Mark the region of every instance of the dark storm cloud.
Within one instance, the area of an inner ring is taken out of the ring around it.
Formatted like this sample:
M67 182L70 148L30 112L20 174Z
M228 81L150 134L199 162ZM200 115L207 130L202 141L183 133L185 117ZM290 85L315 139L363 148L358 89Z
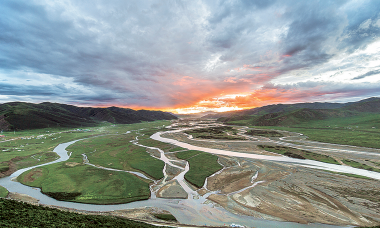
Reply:
M369 76L380 74L380 70L373 70L375 71L371 71L359 76L353 78L352 80L355 80L362 79Z
M338 66L328 65L330 61L345 52L350 53L365 49L368 45L377 40L380 32L380 4L376 1L268 1L263 0L219 1L114 1L71 1L65 2L5 0L0 2L0 81L10 80L0 88L0 95L18 96L49 96L72 102L76 99L93 104L111 102L145 106L164 107L180 105L189 105L203 98L207 99L227 91L231 93L248 92L265 85L282 76L300 70L323 71L316 68L325 64L324 69L332 69ZM35 85L40 79L46 75L46 83L40 86ZM377 71L371 71L353 79L362 79ZM76 88L77 92L71 93L66 88ZM68 82L64 89L57 85ZM354 60L344 66L355 65Z
M67 89L57 86L33 86L17 85L6 83L1 83L0 81L0 94L3 95L9 95L24 96L28 95L33 96L46 96L59 95L63 93L68 92Z

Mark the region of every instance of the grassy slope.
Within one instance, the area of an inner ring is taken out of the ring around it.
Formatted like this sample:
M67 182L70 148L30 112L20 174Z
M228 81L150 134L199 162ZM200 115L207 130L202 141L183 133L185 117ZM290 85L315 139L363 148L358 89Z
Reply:
M58 126L67 127L94 126L104 121L121 124L126 124L137 123L143 121L152 121L165 119L167 120L176 119L176 117L168 113L156 111L141 110L137 111L130 109L119 108L115 107L103 108L79 107L69 105L45 102L45 103L38 104L19 102L12 102L10 103L0 104L0 129L4 130L23 129L35 129Z
M0 187L0 197L4 197L3 198L7 197L8 193L9 193L7 189L1 186Z
M157 227L155 226L139 222L132 221L127 219L108 216L96 215L86 215L69 212L61 211L57 209L50 208L28 204L11 200L0 199L0 226L3 227L123 227L140 228Z
M208 153L197 151L187 151L183 152L176 153L176 156L180 159L187 160L189 163L190 169L185 175L185 179L196 186L200 188L204 185L205 179L209 176L223 168L217 161L218 157L214 155Z
M134 138L134 132L126 135L111 135L93 138L84 140L72 145L71 149L73 150L71 157L68 161L34 169L23 174L18 178L20 182L30 186L41 187L42 191L48 194L53 193L58 193L53 197L65 200L88 203L101 204L123 203L137 200L146 199L150 196L149 186L148 182L140 179L128 173L120 172L108 171L82 164L82 152L93 152L95 147L99 146L97 152L92 155L88 154L91 163L94 163L90 156L94 157L98 156L99 165L111 166L107 164L114 163L119 166L120 161L127 163L126 168L142 170L153 176L162 177L163 162L151 157L144 149L130 144L129 141ZM98 132L114 134L142 128L162 126L162 124L168 124L168 122L157 121L159 122L124 125L102 126ZM78 163L72 167L68 165ZM72 149L76 147L80 149Z

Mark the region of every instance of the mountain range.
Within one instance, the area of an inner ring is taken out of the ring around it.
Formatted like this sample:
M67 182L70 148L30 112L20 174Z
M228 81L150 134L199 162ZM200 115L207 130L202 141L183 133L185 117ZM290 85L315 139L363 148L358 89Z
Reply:
M203 116L203 118L217 118L219 121L227 123L231 122L242 121L242 123L260 126L289 126L312 120L322 120L337 117L347 117L359 115L365 113L380 113L380 98L373 97L356 102L342 103L308 103L286 104L281 104L271 105L245 110L213 114Z
M126 108L112 107L105 108L79 107L76 106L63 104L46 102L38 104L21 102L12 102L8 103L0 104L0 130L19 130L34 129L52 127L70 127L93 126L104 121L117 124L125 124L136 123L144 121L167 120L177 119L177 117L169 113L160 111L138 110L138 111Z

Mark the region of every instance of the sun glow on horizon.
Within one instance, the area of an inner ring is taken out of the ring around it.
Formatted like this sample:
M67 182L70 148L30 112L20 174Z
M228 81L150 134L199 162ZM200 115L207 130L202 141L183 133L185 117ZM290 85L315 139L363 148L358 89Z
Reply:
M190 107L178 108L172 109L168 109L168 111L178 114L194 114L204 112L224 112L241 110L246 109L252 107L240 107L236 105L233 105L228 102L229 99L235 99L238 97L245 97L249 95L248 93L243 93L241 94L220 94L220 97L218 97L206 100L199 101L198 103Z

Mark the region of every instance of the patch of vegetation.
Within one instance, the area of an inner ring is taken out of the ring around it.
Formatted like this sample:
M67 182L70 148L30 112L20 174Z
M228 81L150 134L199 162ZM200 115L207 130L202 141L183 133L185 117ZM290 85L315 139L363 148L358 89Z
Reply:
M327 163L336 164L340 164L337 161L329 156L311 152L303 150L301 150L289 147L277 146L258 145L258 147L270 152L272 152L284 155L290 157L301 159L306 159L319 161Z
M204 184L206 178L224 167L218 163L218 156L203 152L199 151L195 151L191 150L192 151L188 151L176 153L177 158L189 161L190 170L185 174L185 179L200 189Z
M363 179L367 179L371 180L373 179L365 176L363 176L354 174L344 173L339 172L327 171L328 172L334 173L337 174L346 176L351 177Z
M12 200L0 199L0 226L3 227L120 227L143 228L157 227L155 226L122 218L109 216L97 215L86 215L63 211L57 209L40 206L38 206Z
M90 162L91 163L105 167L123 170L130 170L143 172L155 179L160 179L164 177L162 171L165 164L164 162L151 156L146 152L146 148L134 145L130 141L134 139L136 135L131 133L132 134L114 135L109 135L83 140L76 143L66 149L73 152L72 156L75 157L81 158L82 154L86 154Z
M120 134L144 128L154 128L154 131L161 131L163 126L170 124L170 121L156 121L152 122L147 122L132 124L122 124L116 125L108 123L102 123L94 127L87 127L86 129L60 128L51 128L28 130L9 132L4 132L5 138L0 139L0 169L4 170L8 169L8 163L12 162L16 164L16 168L19 169L49 162L57 159L57 155L52 152L57 145L74 140L105 134Z
M361 113L354 116L330 118L321 120L317 120L311 119L301 123L293 124L285 124L281 126L260 126L259 129L269 129L282 130L301 133L307 136L310 140L323 142L337 144L359 146L361 147L380 148L380 140L378 140L380 136L380 114L370 113ZM240 120L237 122L233 121L227 123L229 124L236 124L249 126L255 128L253 119L258 117L256 116L249 120Z
M67 201L76 200L74 199L82 194L78 192L77 193L75 192L70 193L64 192L42 192L42 193L47 195L55 199L63 201Z
M9 170L9 166L8 163L4 162L2 163L0 163L0 173L3 172L5 172Z
M179 152L181 153L176 153L176 157L183 160L188 160L188 159L197 155L201 153L205 153L200 151L194 150L187 150L189 151Z
M255 130L250 130L245 133L245 134L250 135L256 136L271 137L280 137L284 136L284 135L276 131L270 130L265 130L253 129Z
M154 217L158 218L158 219L166 221L177 222L177 219L171 214L154 214Z
M165 143L155 140L148 138L143 139L139 140L139 144L146 146L152 147L156 147L166 151L167 150L171 150L169 149L173 148L173 145L166 143Z
M205 128L195 129L186 131L184 132L191 135L195 138L208 139L217 139L236 140L245 140L245 138L243 137L236 136L237 134L237 130L232 127L228 126L221 126L219 127L215 127Z
M0 187L0 197L4 197L3 198L7 197L9 193L7 189L1 186Z
M18 181L29 186L41 188L42 192L51 196L59 200L71 201L84 203L99 204L111 204L126 203L138 200L148 199L150 195L149 183L129 173L123 172L110 171L86 165L68 166L66 162L62 162L30 170L24 173L18 177ZM79 162L76 158L70 158L67 162Z
M178 151L185 150L185 148L180 147L176 147L174 148L169 150L169 152L173 152Z
M11 162L15 164L17 169L28 167L45 163L56 160L58 158L57 154L53 152L54 148L60 144L77 139L98 135L100 133L93 131L89 132L68 130L69 129L64 129L65 131L52 131L44 129L34 130L18 132L15 135L7 133L6 139L11 141L0 141L0 169L4 171L8 169L8 164ZM55 129L58 130L64 130L62 129Z
M362 169L376 172L380 172L380 169L375 168L355 161L346 159L343 159L342 162L352 167Z

